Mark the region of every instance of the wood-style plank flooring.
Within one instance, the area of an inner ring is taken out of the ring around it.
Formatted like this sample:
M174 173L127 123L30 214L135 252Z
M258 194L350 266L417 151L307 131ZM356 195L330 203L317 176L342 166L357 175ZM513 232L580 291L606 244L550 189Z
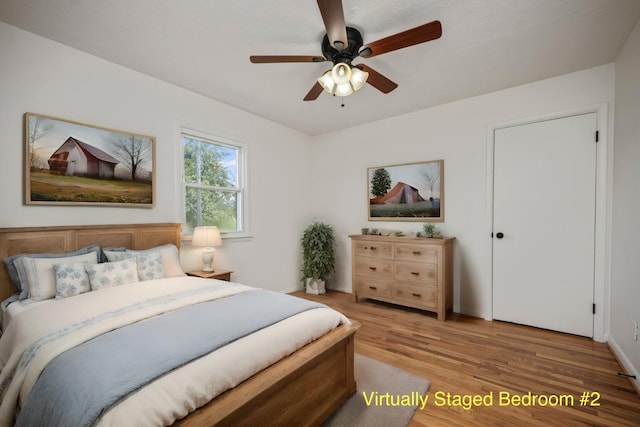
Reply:
M356 336L355 348L357 352L426 378L432 382L426 395L430 398L424 410L417 410L412 419L410 426L640 426L640 398L628 379L617 375L622 369L606 345L586 338L502 322L485 320L453 314L444 323L436 320L434 314L366 300L355 303L351 294L333 291L321 296L309 295L301 291L294 295L322 302L340 311L362 325ZM501 392L506 396L538 395L549 402L557 397L557 406L517 405L513 398L504 399L501 407L499 397ZM475 396L486 401L472 407L463 407ZM586 392L585 406L581 405L581 395Z

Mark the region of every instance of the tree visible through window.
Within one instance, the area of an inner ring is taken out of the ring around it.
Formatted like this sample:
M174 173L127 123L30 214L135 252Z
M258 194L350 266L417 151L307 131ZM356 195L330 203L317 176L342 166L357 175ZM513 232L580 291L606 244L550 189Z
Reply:
M216 226L224 233L244 232L242 211L244 186L243 179L243 145L217 141L218 140L187 132L183 132L185 206L187 234L191 234L195 226Z

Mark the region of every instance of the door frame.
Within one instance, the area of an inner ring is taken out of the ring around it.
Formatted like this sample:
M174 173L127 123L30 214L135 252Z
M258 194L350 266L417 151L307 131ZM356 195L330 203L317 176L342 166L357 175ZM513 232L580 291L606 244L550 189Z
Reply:
M610 308L611 221L611 214L612 204L611 197L613 149L613 144L609 143L611 135L609 129L613 129L607 103L594 105L498 123L488 126L487 133L487 205L486 228L488 237L493 233L493 195L495 130L590 113L596 113L596 120L599 137L596 147L596 178L594 280L594 302L596 306L596 311L594 315L593 340L606 343L609 334ZM488 281L491 285L491 294L488 299L490 306L490 318L485 320L493 320L493 247L494 239L488 238L486 245Z

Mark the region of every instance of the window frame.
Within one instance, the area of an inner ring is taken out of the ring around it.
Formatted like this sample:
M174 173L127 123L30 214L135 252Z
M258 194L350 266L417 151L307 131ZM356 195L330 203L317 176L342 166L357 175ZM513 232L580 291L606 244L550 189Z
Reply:
M224 231L220 230L222 239L244 238L251 237L249 230L248 199L248 174L247 167L248 147L246 143L215 135L211 133L199 131L192 128L182 127L180 130L180 169L181 173L182 213L183 224L186 224L186 202L187 188L201 188L209 190L233 191L237 191L237 212L236 220L239 230L234 232ZM190 137L206 143L231 148L237 150L237 187L201 186L186 182L185 178L184 147L184 137ZM192 234L188 233L183 225L183 240L191 240Z

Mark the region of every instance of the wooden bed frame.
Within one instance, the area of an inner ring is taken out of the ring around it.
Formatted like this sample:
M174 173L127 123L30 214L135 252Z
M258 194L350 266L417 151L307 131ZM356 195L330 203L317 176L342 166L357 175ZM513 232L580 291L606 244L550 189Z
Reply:
M224 393L175 424L182 426L241 425L282 425L311 426L319 425L357 391L354 376L354 335L360 324L354 323L341 326L245 381L235 388ZM41 253L59 253L73 251L90 244L97 244L103 247L125 247L133 249L144 249L169 243L180 247L180 223L151 224L0 228L0 259L16 254ZM10 282L4 264L0 269L0 301L18 291Z

